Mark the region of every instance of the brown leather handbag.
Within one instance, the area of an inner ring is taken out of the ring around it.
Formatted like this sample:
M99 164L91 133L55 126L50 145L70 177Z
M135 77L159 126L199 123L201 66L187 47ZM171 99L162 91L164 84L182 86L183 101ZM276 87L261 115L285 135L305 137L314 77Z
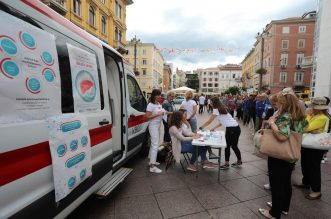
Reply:
M300 134L294 131L291 131L290 137L285 141L279 141L273 134L271 129L263 129L262 134L261 141L260 152L268 156L288 161L296 161L300 159L300 155L302 139L302 134Z

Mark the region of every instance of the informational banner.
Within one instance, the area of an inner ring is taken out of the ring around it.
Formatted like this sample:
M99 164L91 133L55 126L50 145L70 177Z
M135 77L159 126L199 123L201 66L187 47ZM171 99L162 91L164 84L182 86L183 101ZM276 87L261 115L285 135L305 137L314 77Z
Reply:
M48 33L26 22L9 15L0 10L0 98L0 124L33 120L45 119L50 116L60 114L61 112L61 88L57 54L54 35Z
M85 50L79 48L67 43L68 50L69 54L70 63L72 78L72 83L74 102L74 108L75 112L83 113L84 112L96 112L101 110L100 95L100 91L98 73L96 58L95 54L93 54Z
M91 147L87 121L85 117L81 114L65 114L51 117L48 120L49 138L49 142L52 160L54 184L55 188L55 201L57 202L64 198L83 181L92 175L91 152Z

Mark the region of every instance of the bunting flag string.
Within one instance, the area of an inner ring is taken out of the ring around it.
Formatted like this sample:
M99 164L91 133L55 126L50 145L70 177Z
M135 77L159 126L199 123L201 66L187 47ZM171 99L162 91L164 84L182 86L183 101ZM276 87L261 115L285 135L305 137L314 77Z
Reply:
M163 48L159 49L160 52L164 54L166 53L169 54L183 54L200 53L218 53L223 52L225 53L238 51L240 49L238 48L225 48L219 47L217 48L186 48L182 49L178 48Z

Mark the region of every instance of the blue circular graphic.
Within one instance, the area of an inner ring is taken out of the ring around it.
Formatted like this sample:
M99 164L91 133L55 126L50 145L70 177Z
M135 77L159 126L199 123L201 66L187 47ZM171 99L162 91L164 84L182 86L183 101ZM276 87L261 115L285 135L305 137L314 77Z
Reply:
M3 71L9 76L11 77L15 77L20 73L18 65L15 62L11 61L5 61L2 67Z
M95 81L93 77L89 72L85 70L80 70L82 71L79 71L76 77L75 83L75 87L78 93L82 99L86 102L91 102L95 99L96 95L96 85Z
M83 136L81 139L81 144L84 146L86 146L88 142L88 140L86 136Z
M64 155L66 152L66 146L64 145L59 145L57 148L57 153L59 157L65 156Z
M77 149L78 145L78 141L76 140L72 140L70 143L70 147L71 151L73 151Z
M33 92L39 92L41 87L40 81L38 79L34 78L29 78L28 81L27 85L29 90Z
M81 170L80 174L80 178L81 180L85 178L86 174L86 169L82 169L84 170Z
M73 188L76 182L76 178L77 177L73 176L69 178L71 179L68 180L68 186L71 190Z
M15 55L17 52L17 47L15 43L8 39L3 39L1 42L1 46L4 50L6 52L11 55Z
M52 64L53 59L51 54L48 52L46 51L42 53L42 57L44 61L48 64Z
M45 72L44 70L44 76L45 80L49 82L53 82L55 78L54 73L54 72L49 69L48 68Z
M34 38L29 34L27 33L23 33L21 37L22 41L26 46L30 48L34 48L36 45Z

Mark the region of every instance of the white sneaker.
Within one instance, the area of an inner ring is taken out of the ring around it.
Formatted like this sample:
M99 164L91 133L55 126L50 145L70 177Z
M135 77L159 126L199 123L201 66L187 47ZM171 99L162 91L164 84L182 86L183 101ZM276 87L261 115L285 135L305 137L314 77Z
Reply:
M163 171L155 166L153 168L152 166L149 170L151 171L149 172L156 173L160 173Z
M269 190L271 189L270 184L265 184L264 187L264 189Z
M327 163L326 162L325 159L322 159L321 162L323 164Z

